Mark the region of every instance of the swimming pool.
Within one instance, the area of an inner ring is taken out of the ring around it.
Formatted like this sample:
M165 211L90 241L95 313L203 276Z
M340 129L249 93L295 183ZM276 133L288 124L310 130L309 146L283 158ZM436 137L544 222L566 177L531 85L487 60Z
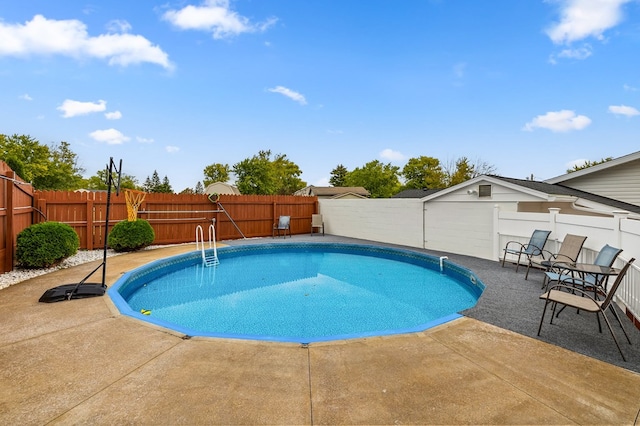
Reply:
M458 312L474 306L485 286L471 271L436 257L413 251L369 245L326 243L281 243L223 247L218 249L219 266L206 268L202 263L201 253L197 251L153 262L123 275L107 292L121 313L193 336L204 336L307 343L332 340L420 331L459 317Z

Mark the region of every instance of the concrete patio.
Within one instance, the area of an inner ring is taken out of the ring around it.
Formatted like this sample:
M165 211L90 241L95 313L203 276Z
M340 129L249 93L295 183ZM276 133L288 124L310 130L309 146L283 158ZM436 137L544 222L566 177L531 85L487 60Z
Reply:
M190 338L118 314L108 296L46 304L37 301L47 288L76 282L97 266L95 262L37 277L0 291L0 364L0 424L541 424L633 424L640 407L640 332L627 321L626 328L635 344L620 340L629 362L614 361L617 351L609 334L598 335L595 321L592 335L600 349L588 356L577 352L585 343L580 334L562 332L571 325L545 325L541 339L530 337L532 323L536 332L543 302L524 298L539 292L538 274L524 282L523 273L516 274L513 268L501 268L497 262L448 255L455 262L474 270L488 287L477 306L462 318L420 333L301 345L224 339ZM155 259L193 250L195 245L182 245L116 256L107 260L107 284L115 282L123 273ZM530 310L515 306L518 314L504 311L505 297L524 299ZM232 241L229 245L281 241L269 239ZM316 241L322 237L294 236L293 241ZM329 235L321 241L346 241ZM516 283L509 291L499 286Z

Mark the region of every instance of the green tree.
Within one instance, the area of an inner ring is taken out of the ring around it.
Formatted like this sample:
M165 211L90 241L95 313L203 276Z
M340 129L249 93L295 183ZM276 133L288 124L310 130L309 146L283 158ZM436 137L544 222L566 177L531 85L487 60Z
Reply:
M76 154L70 149L70 145L66 142L62 142L58 145L45 146L32 137L24 135L16 135L8 136L0 134L0 159L6 162L16 173L20 177L27 182L33 184L34 188L42 190L70 190L81 187L83 169L78 166Z
M58 145L51 145L49 150L50 154L49 164L47 166L47 172L39 176L34 176L33 181L34 187L43 190L71 190L81 188L83 181L82 174L85 170L78 166L77 159L77 155L70 148L69 144L63 141Z
M306 186L306 183L298 177L303 173L298 166L290 160L284 154L280 154L275 156L275 157L271 164L272 171L275 181L276 189L276 193L280 195L291 195L296 191Z
M234 164L232 169L236 177L236 184L239 190L243 194L257 194L262 195L285 194L290 194L303 187L307 184L299 178L301 171L297 165L291 161L283 154L276 155L272 161L270 150L261 150L258 154Z
M579 165L574 165L571 169L567 169L567 173L571 173L574 172L594 166L600 164L613 160L613 158L611 157L605 157L607 158L603 158L600 160L596 160L592 161L586 160L583 164Z
M41 144L36 140L30 136L13 134L12 136L0 135L0 158L13 168L20 177L27 182L32 183L36 177L42 176L47 173L50 153L49 147Z
M470 164L468 159L466 157L462 157L455 161L455 168L452 170L447 170L446 175L446 186L450 187L459 184L468 180L474 177L475 173L474 166Z
M194 191L195 194L204 194L204 187L203 185L199 180L196 184Z
M404 187L408 189L420 189L424 188L431 189L437 189L446 187L446 174L437 158L425 156L421 156L416 158L410 158L407 163L403 168L401 174L405 179L405 183Z
M473 165L473 173L472 178L482 175L492 175L497 173L497 169L494 165L487 162L478 158L475 161Z
M329 180L330 185L337 187L342 187L346 186L346 177L349 173L347 169L343 164L338 164L331 172L331 176Z
M258 155L243 160L233 165L233 171L236 176L236 183L239 190L242 194L248 194L269 195L275 193L275 179L272 173L270 158L271 151L259 151Z
M82 186L87 189L96 190L107 190L107 170L103 169L96 172L96 175L84 180ZM138 184L137 180L134 176L123 173L121 173L120 180L120 189L141 189ZM118 178L114 172L113 180L114 184L116 183Z
M173 193L173 190L166 175L162 181L161 181L158 173L155 169L151 177L147 176L144 183L142 187L145 192L152 193Z
M169 180L167 176L165 175L161 184L158 192L165 193L173 193L173 190Z
M218 182L226 182L229 180L231 168L228 164L215 163L210 165L209 165L204 168L204 185L205 187L213 183Z
M357 168L347 174L346 181L347 186L361 186L367 189L370 193L372 198L388 198L397 192L401 186L398 177L399 167L389 164L384 164L377 160L365 164L362 168Z

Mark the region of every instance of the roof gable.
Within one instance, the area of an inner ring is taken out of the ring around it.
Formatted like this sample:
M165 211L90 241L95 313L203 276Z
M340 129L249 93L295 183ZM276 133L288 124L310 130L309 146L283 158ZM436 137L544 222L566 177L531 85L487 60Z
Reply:
M424 201L429 201L447 194L470 186L474 186L480 183L488 183L505 186L513 190L531 195L551 201L556 197L572 197L608 206L613 208L630 212L640 214L640 206L638 206L621 201L557 184L552 184L545 182L510 178L492 175L482 175L462 183L427 196L421 199Z
M552 184L562 183L588 175L597 173L612 168L632 162L640 160L640 151L621 157L590 167L573 172L568 173L543 181Z

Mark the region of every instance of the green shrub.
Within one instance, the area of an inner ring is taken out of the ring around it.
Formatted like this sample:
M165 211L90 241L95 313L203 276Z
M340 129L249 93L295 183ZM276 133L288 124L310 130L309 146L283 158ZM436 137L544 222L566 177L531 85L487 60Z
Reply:
M108 246L117 252L135 251L145 247L152 243L155 238L155 234L151 226L148 221L141 219L133 221L123 221L118 223L113 227L108 236Z
M51 221L32 225L20 232L17 237L17 241L16 258L19 265L26 268L41 268L54 266L66 258L77 253L79 246L79 237L71 226L63 223Z

